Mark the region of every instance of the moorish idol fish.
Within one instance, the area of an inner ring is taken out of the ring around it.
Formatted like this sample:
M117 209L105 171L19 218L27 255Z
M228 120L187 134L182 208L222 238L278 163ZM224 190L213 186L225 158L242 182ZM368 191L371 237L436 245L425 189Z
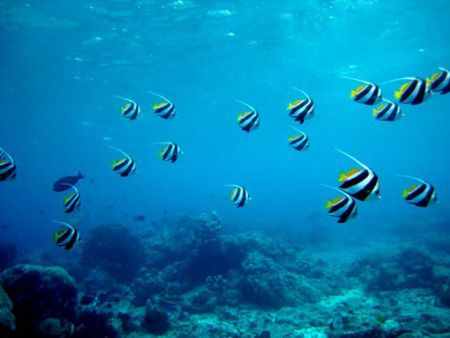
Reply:
M450 92L450 75L449 71L441 67L439 67L440 72L435 73L431 78L432 79L427 79L427 83L428 83L432 92L440 92L441 95L445 94Z
M179 156L183 153L181 149L178 145L178 144L170 142L159 142L153 144L158 144L163 145L163 147L159 153L159 156L162 160L167 161L174 163L178 160Z
M341 150L336 148L336 150L348 157L364 168L362 169L355 169L357 168L350 169L348 173L342 172L338 180L342 184L338 187L340 188L355 198L361 201L364 201L370 197L374 197L381 198L380 194L378 176L368 167L358 160L352 156Z
M17 174L17 170L16 165L14 160L6 151L1 148L0 149L0 181L5 181L15 179Z
M117 173L121 175L119 176L126 177L130 175L130 174L134 174L136 170L136 165L134 160L126 153L120 149L110 146L108 146L112 149L117 151L121 153L126 157L124 158L120 158L114 161L111 165L112 170Z
M399 105L390 101L386 99L383 99L384 103L373 109L373 115L377 120L382 121L395 121L399 119L404 115Z
M129 120L135 120L138 116L140 113L140 106L134 101L128 98L123 97L119 96L116 95L115 97L123 100L127 102L121 108L121 114L126 118Z
M349 77L344 76L343 78L360 82L364 84L353 90L352 90L350 95L352 99L356 102L368 105L373 105L378 103L382 100L382 95L381 90L379 86L373 83L363 80L355 78Z
M400 103L407 103L415 105L419 104L423 102L429 97L431 93L430 88L426 80L420 78L414 77L406 77L402 78L396 79L383 83L385 84L397 81L408 81L401 86L394 94L395 99Z
M71 213L77 208L80 206L81 202L80 194L78 190L75 186L65 183L61 183L63 184L67 186L68 186L74 190L74 193L72 193L66 196L63 203L65 213Z
M243 131L248 132L249 132L256 129L260 126L260 122L259 113L251 106L244 102L237 100L236 101L246 106L250 109L250 111L246 111L238 115L237 120L239 125Z
M324 186L336 190L344 195L336 198L332 200L328 200L325 207L328 209L328 214L333 217L338 217L338 223L344 223L351 218L355 217L357 214L357 206L355 200L348 194L342 190L328 185L322 185Z
M313 117L315 112L315 105L311 98L309 97L307 93L300 89L293 87L296 90L302 93L307 99L300 99L296 100L288 105L287 110L289 110L289 115L296 121L300 122L300 124L303 124L305 120Z
M303 132L298 129L291 126L291 128L298 132L299 134L294 135L288 138L289 146L299 151L308 149L309 147L309 139L307 135Z
M233 201L237 208L240 208L246 205L247 202L251 199L247 190L243 187L239 185L231 184L225 186L227 187L231 187L234 189L231 191L231 195L230 197L232 201Z
M57 223L66 227L53 234L53 239L57 246L63 247L67 250L69 250L73 248L75 244L79 242L80 240L80 235L77 229L74 228L74 227L67 223L61 221L51 220L55 223Z
M434 186L418 178L405 175L399 175L397 176L408 178L420 182L417 184L413 184L410 188L403 190L402 196L407 203L413 204L419 207L426 207L432 202L436 202L437 200L436 192Z
M169 100L163 96L157 93L151 91L147 91L151 94L160 98L165 101L153 105L153 107L154 113L164 119L170 119L174 117L175 117L176 112L175 105Z

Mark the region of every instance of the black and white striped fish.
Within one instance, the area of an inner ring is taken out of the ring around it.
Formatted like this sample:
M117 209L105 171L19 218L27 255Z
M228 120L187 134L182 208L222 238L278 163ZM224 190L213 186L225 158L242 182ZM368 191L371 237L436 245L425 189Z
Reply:
M134 174L136 170L136 165L134 160L126 153L120 149L110 146L108 146L112 149L117 151L121 153L126 157L124 158L120 158L114 161L111 165L112 170L117 173L121 175L119 176L126 177L130 175L130 174Z
M0 149L0 181L5 181L15 179L17 174L17 170L16 165L14 160L6 151L1 148Z
M399 175L397 176L408 178L416 181L419 183L413 184L410 188L403 190L402 196L406 202L415 205L419 207L427 207L431 203L437 201L436 191L433 185L430 184L425 181L418 178L405 175Z
M362 163L352 156L341 150L336 148L336 150L348 157L364 168L362 169L355 169L357 168L350 169L348 173L342 172L338 180L342 184L338 187L340 188L355 198L361 201L364 201L370 198L381 198L380 193L378 176L368 167Z
M333 217L338 217L338 223L345 223L351 218L355 217L357 214L357 206L355 200L347 193L340 189L327 185L323 185L323 186L336 190L344 195L336 198L332 200L328 200L325 207L328 209L328 214Z
M389 83L397 81L408 81L401 86L394 94L395 99L400 103L416 105L422 103L429 97L431 93L430 88L426 80L420 78L414 77L406 77L392 80L384 83Z
M139 116L141 109L140 111L140 106L135 101L128 98L123 97L119 96L114 96L127 102L121 108L121 113L123 116L129 120L134 120Z
M307 150L309 147L309 139L307 135L303 132L298 129L291 126L291 128L298 132L299 134L294 135L288 138L289 146L299 151L303 150Z
M439 92L441 95L446 94L450 92L450 74L448 70L441 67L439 67L440 72L435 73L431 78L432 79L427 79L427 83L428 83L432 92Z
M151 91L147 91L150 93L160 98L165 101L153 105L153 107L154 113L164 119L170 119L175 117L176 111L175 105L169 100L163 96L157 93Z
M159 156L162 160L167 161L174 163L178 160L179 156L183 153L181 149L176 143L168 142L161 142L157 144L162 144L164 145L160 152L159 151Z
M57 223L64 226L64 228L53 234L53 239L57 246L63 247L67 250L69 250L73 248L80 240L80 235L77 229L74 228L74 227L67 223L61 221L57 221L53 220L53 222Z
M74 190L74 193L71 193L65 197L63 204L65 213L72 213L75 209L79 207L81 203L81 199L80 194L78 190L75 186L66 183L62 183L62 185L68 186Z
M294 89L302 93L306 98L304 99L300 99L296 100L288 105L287 110L289 110L289 114L293 119L301 124L303 124L305 120L313 117L315 113L315 105L312 99L308 95L307 93L300 89L294 87Z
M382 121L395 121L399 119L404 115L399 105L390 101L386 99L383 99L384 103L373 109L373 115L377 120Z
M373 105L379 103L382 99L382 94L381 90L379 86L373 83L363 80L355 78L349 77L343 77L343 78L356 81L363 83L363 85L361 85L357 88L351 91L350 97L356 102L368 105Z
M256 109L244 102L237 100L236 101L246 106L250 109L250 111L246 111L238 115L237 120L239 125L243 131L248 132L249 132L256 129L260 126L260 119L259 114L256 110Z
M225 186L230 187L234 188L232 189L230 197L232 201L233 201L237 208L240 208L246 205L247 202L251 199L249 194L247 190L243 187L239 185L231 184Z

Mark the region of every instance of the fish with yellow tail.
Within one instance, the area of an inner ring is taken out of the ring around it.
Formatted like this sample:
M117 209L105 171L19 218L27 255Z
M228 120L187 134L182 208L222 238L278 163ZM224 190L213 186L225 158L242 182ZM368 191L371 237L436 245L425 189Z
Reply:
M229 184L224 186L233 188L231 192L230 198L238 209L246 205L249 200L251 199L249 194L247 190L242 186L234 184Z
M307 93L300 89L294 87L292 88L302 93L305 97L305 99L298 99L288 104L287 110L289 110L289 114L293 119L301 124L303 124L305 120L313 117L315 113L315 104L313 100L309 97Z
M163 100L164 101L154 104L152 108L153 108L155 114L164 119L171 119L175 117L176 113L176 108L174 104L169 100L165 97L157 93L152 91L148 91L148 94L149 93Z
M437 202L437 198L436 191L433 185L421 179L414 177L406 175L399 175L397 176L407 178L418 182L411 185L408 189L404 189L402 195L403 198L407 203L415 205L419 207L425 207L429 206L432 202Z
M404 116L400 106L397 104L392 102L392 101L385 99L383 99L384 103L373 109L373 115L377 121L386 121L391 122L396 121L402 117Z
M120 111L123 117L124 117L131 121L131 120L135 120L139 115L141 111L140 108L139 104L135 101L131 99L116 95L115 97L122 100L126 101L126 103L121 107Z
M1 148L0 149L0 181L6 181L15 179L17 174L17 170L15 162L11 155Z
M298 151L305 150L309 149L309 139L307 135L305 133L294 127L290 126L291 128L295 130L298 134L291 136L288 138L289 146L293 148Z
M65 222L60 221L52 220L52 222L59 224L63 226L63 228L53 234L53 240L57 246L66 248L64 250L69 250L73 248L80 240L80 234L78 230L69 224Z
M380 192L378 176L367 166L349 154L341 150L336 148L336 150L354 161L363 168L361 169L353 168L346 172L342 172L338 179L341 183L339 187L341 189L353 197L361 201L364 201L368 199L373 199L380 198Z
M237 118L238 125L239 125L242 130L248 133L260 127L260 118L259 114L256 110L255 108L244 102L239 100L236 100L236 102L240 103L245 106L249 108L249 110L239 114Z
M136 169L136 164L134 160L126 153L122 150L118 148L110 146L108 147L119 152L125 156L124 158L120 158L114 161L111 165L111 169L122 177L126 177L130 175L135 173Z
M81 203L81 199L80 194L78 190L75 186L65 183L61 183L64 185L69 186L72 190L73 188L74 192L67 195L64 200L63 204L65 213L70 213L74 212L75 209L80 207Z
M338 218L337 223L345 223L350 219L356 217L357 213L357 206L355 201L349 194L342 190L334 187L322 184L322 186L335 190L341 193L343 196L336 197L335 199L327 201L325 208L328 209L328 213L330 216Z
M380 87L374 83L367 81L351 77L342 77L345 79L356 81L362 83L359 87L351 91L350 95L351 99L358 103L367 105L371 105L378 104L382 99L382 93Z
M432 75L431 79L427 79L427 83L430 87L430 90L435 93L439 92L441 95L446 94L450 92L450 74L448 70L444 68L440 67L439 66L439 71Z
M384 84L400 81L407 81L399 89L394 92L394 96L396 100L400 103L415 105L423 103L431 94L430 86L428 84L426 80L416 77L404 77L385 82Z

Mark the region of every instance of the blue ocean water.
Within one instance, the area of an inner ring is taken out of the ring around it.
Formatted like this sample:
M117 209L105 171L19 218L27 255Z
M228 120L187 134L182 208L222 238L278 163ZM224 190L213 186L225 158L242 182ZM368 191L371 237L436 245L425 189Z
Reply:
M440 66L449 68L448 17L450 11L447 1L329 1L325 0L268 2L206 1L116 1L0 1L0 32L1 48L0 77L2 110L0 146L13 156L17 164L17 180L1 183L0 207L1 223L11 226L1 231L1 239L15 242L27 251L52 246L51 235L56 226L49 219L61 219L78 224L81 233L86 232L95 224L129 222L135 215L144 214L150 221L215 210L227 224L254 229L270 229L277 232L302 227L314 218L334 225L335 220L326 217L325 201L335 194L320 184L336 185L340 172L355 167L353 162L334 149L341 148L372 168L379 175L382 198L376 202L359 203L359 216L350 223L338 228L349 236L355 231L383 231L383 226L395 226L405 221L449 220L449 168L448 147L450 140L448 111L450 95L434 95L421 105L402 105L405 117L395 122L378 122L371 116L372 107L355 103L348 96L358 83L341 78L346 75L379 83L406 76L430 77ZM439 205L421 210L403 202L400 193L412 183L395 174L418 176L430 182L438 189ZM53 182L61 176L75 175L79 170L86 178L78 183L82 196L82 208L77 215L65 217L61 205L64 194L52 192ZM300 125L288 116L286 105L299 97L293 86L304 89L316 102L316 116ZM123 149L135 159L138 168L135 176L122 178L111 171L109 165L118 156L108 145ZM248 102L260 112L261 128L246 134L237 126L236 116L245 109L235 99ZM150 108L158 101L148 90L161 93L176 104L177 118L163 121ZM151 142L176 141L185 152L176 164L167 163L158 158L158 147ZM300 128L310 136L310 150L298 153L287 145L287 138L292 135L290 124ZM249 190L252 199L245 208L237 209L231 202L226 184L241 184ZM132 98L141 105L142 114L136 121L128 121L119 113L123 102L114 95ZM392 99L400 83L381 85L385 97ZM133 224L135 232L144 225Z

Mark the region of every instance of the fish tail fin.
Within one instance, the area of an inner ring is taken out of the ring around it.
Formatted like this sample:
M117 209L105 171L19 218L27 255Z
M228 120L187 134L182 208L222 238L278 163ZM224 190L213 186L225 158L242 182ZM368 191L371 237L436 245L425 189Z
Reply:
M82 171L78 171L78 176L77 174L78 178L79 179L83 179L86 177L80 172Z

